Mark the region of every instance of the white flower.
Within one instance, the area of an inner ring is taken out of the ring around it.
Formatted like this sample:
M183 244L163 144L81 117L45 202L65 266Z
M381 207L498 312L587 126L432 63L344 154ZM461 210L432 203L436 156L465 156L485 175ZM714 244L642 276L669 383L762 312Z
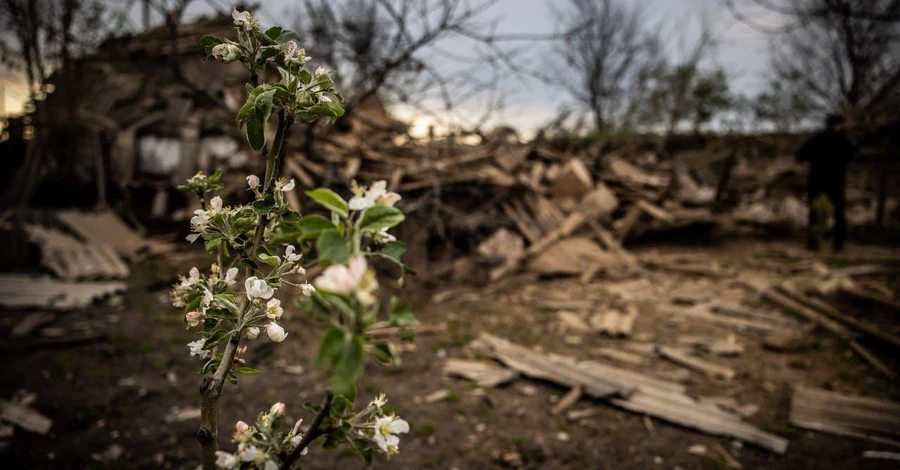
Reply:
M399 201L403 198L398 193L392 192L386 192L376 200L376 204L381 206L392 207Z
M341 264L335 264L327 267L319 277L315 280L315 286L320 289L339 294L348 295L354 291L360 283L368 268L364 256L359 255L350 261L349 267Z
M316 292L316 288L312 285L307 282L299 286L299 290L301 294L307 297L312 297L315 292Z
M295 262L299 261L302 257L302 253L298 254L295 254L295 247L289 244L285 250L285 259L291 262Z
M385 194L387 183L383 179L372 184L371 187L366 190L362 196L356 195L349 201L348 206L351 210L363 211L376 205L376 201Z
M186 236L185 239L191 243L194 243L200 236L200 234L190 234Z
M245 280L245 290L247 297L251 300L255 298L270 299L274 294L274 289L267 284L265 280L258 279L255 275Z
M283 342L288 334L287 334L282 327L273 322L266 327L267 334L272 341L277 342Z
M226 64L236 61L240 56L240 49L237 45L226 43L216 45L212 48L211 53L214 58L219 61Z
M190 223L196 231L203 231L206 227L209 221L209 217L207 211L202 209L198 209L194 211L195 215L190 219Z
M306 269L300 265L298 265L295 270L296 274L303 276L305 276L307 273Z
M185 314L185 319L189 326L190 327L195 327L199 325L201 319L203 314L198 311L192 311Z
M236 278L240 270L236 267L231 267L233 268L228 269L225 276L224 281L229 286L235 285L237 281Z
M246 330L246 337L251 340L255 339L259 335L260 331L261 330L257 327L248 327Z
M295 187L295 180L292 178L289 182L282 186L281 191L284 192L288 192L294 189Z
M229 469L235 467L238 462L235 456L229 453L222 451L216 451L216 460L215 464L217 467Z
M188 343L188 348L189 346L191 356L198 356L202 358L206 358L211 355L211 352L202 349L205 340L199 338L198 340Z
M258 176L252 174L246 177L248 185L251 190L255 190L259 187L260 181Z
M239 421L235 424L235 428L237 432L243 432L249 429L249 425L243 421Z
M370 404L370 406L374 407L379 409L386 404L388 400L387 399L386 394L382 392L375 399L374 398Z
M234 21L234 25L242 28L246 30L250 30L256 28L258 25L258 21L250 12L246 11L240 12L234 7L232 14Z
M181 286L185 287L189 287L197 284L200 278L199 270L193 266L189 272L189 277L182 280Z
M286 408L285 404L281 402L276 403L271 406L269 413L274 416L283 416L285 412Z
M214 196L210 201L210 205L211 211L217 211L221 210L223 206L223 202L221 197L217 196Z
M396 241L396 237L388 232L389 227L384 227L373 235L373 238L377 241L385 243Z
M409 432L409 424L404 420L392 415L378 418L375 423L375 432L373 438L381 450L389 454L394 454L399 453L399 438L397 435Z
M314 76L317 77L327 74L327 71L322 67L317 67L317 68L314 73Z
M266 307L265 315L269 318L273 320L279 319L283 314L283 309L280 305L280 300L274 298L269 300Z
M248 446L240 450L239 455L241 461L246 462L251 462L256 460L258 452L257 448L254 446Z
M264 465L263 470L278 470L278 466L275 462L271 460L267 460Z
M201 302L204 311L208 308L214 299L214 295L208 289L204 289L204 294L202 299Z

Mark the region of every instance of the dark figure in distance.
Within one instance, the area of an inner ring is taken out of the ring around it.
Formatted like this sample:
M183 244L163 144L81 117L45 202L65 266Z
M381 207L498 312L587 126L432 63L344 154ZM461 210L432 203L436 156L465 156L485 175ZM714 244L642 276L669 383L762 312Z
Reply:
M834 224L832 236L834 252L842 250L846 235L845 198L846 174L847 166L857 150L845 128L843 116L829 115L825 122L826 128L806 141L796 154L797 160L809 162L808 186L807 185L809 213L808 241L807 248L818 251L819 239L814 230L821 214L812 206L823 193L829 200L833 208Z

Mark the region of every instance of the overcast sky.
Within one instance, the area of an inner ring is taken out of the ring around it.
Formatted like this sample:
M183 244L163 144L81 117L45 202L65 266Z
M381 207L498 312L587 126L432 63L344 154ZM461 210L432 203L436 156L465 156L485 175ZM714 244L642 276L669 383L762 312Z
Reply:
M618 0L643 10L647 19L663 31L668 41L666 45L668 55L674 58L688 50L697 38L704 20L711 28L718 43L714 61L726 70L731 80L732 89L747 95L753 95L763 87L767 66L767 45L768 37L735 20L724 6L722 0ZM506 105L504 111L494 118L494 123L510 124L522 130L528 131L553 118L560 107L567 103L568 98L563 95L548 94L540 88L546 86L531 80L506 80L502 88ZM496 20L499 33L552 33L555 28L548 1L561 2L563 0L498 0L497 4L486 14ZM293 0L263 0L260 14L263 25L282 21L282 18L294 18L300 9ZM20 109L21 101L26 95L25 90L15 84L8 74L0 71L0 83L5 81L7 114L14 114ZM471 52L471 42L463 40L442 42L441 47L457 54L465 55ZM196 2L188 17L209 13L205 2ZM540 64L540 58L548 53L549 46L538 44L534 47L538 61L531 64ZM395 109L403 118L416 119L415 114L409 110ZM418 118L420 128L430 123L428 119ZM140 24L136 7L133 15L136 24ZM551 60L547 60L547 66L551 66ZM316 57L313 49L309 54Z

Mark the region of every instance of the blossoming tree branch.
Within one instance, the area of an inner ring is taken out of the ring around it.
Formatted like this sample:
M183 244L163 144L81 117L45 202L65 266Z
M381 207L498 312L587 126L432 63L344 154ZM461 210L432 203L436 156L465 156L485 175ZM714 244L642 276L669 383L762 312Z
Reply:
M385 366L399 363L392 341L372 338L372 331L387 328L409 329L416 322L406 303L394 298L383 304L380 299L378 278L369 260L382 258L398 264L402 276L412 271L400 261L406 247L388 231L405 219L403 213L394 206L401 196L387 190L383 180L366 187L354 183L349 201L329 189L321 188L305 193L323 209L324 214L301 215L286 204L285 193L294 190L295 184L277 174L293 122L333 121L343 115L342 99L327 71L319 67L312 74L304 68L310 59L297 44L298 34L277 26L262 31L253 14L234 10L233 15L238 41L208 36L199 39L207 54L222 63L241 63L249 70L248 98L237 114L238 125L245 130L249 146L265 160L265 174L246 176L253 203L227 207L216 193L222 188L220 172L196 175L180 188L199 197L202 207L192 216L190 242L202 241L213 260L207 271L194 268L172 288L173 305L184 309L185 326L199 337L188 345L190 354L202 360L201 423L197 435L201 444L203 469L298 469L312 442L323 438L325 448L346 446L368 463L376 450L390 455L399 452L399 435L408 432L410 426L387 407L383 392L362 408L357 406L356 386L369 356ZM218 403L226 381L237 385L239 375L260 372L242 358L249 345L264 338L279 344L291 335L280 322L286 308L275 294L292 289L301 296L297 308L331 325L321 338L315 363L326 370L327 390L322 405L305 405L312 418L305 428L302 419L291 425L284 424L285 405L279 402L257 415L252 425L239 420L231 436L237 450L229 452L218 449ZM317 264L325 269L311 284L306 277L306 271ZM267 70L277 70L278 82L258 83ZM267 123L275 114L275 136L267 135Z

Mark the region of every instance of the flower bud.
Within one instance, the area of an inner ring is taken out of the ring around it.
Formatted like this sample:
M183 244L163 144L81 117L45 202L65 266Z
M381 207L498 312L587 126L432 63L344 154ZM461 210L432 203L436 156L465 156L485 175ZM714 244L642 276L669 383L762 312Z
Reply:
M260 331L261 330L257 327L248 327L246 330L246 337L251 340L255 339L259 335Z
M249 429L249 425L242 421L238 421L235 425L235 427L236 431L241 433L244 432Z
M185 314L185 320L190 327L194 327L198 326L202 317L202 313L198 311L190 311Z
M212 56L219 61L226 64L236 61L240 56L240 49L238 46L231 44L224 43L214 46L212 49Z
M272 341L276 342L280 342L284 341L287 335L283 328L273 322L266 327L267 334Z
M280 402L276 402L278 403L273 404L271 408L270 409L270 414L271 414L275 416L283 416L285 412L286 407L284 403Z
M311 297L316 291L315 287L312 285L308 283L304 283L299 286L300 293L305 296L307 297ZM305 274L305 270L304 273L302 274Z
M248 185L251 190L255 190L259 187L260 181L259 177L251 174L246 178Z

